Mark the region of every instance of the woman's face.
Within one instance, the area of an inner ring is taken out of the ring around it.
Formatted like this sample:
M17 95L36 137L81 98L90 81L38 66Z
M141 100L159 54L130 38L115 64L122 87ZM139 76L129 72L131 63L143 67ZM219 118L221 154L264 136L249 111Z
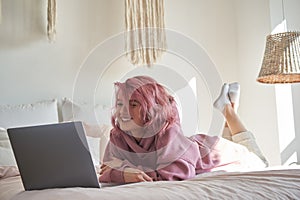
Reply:
M141 105L138 101L134 99L130 99L129 102L122 98L122 95L118 95L118 96L116 104L116 112L120 129L124 131L128 131L132 132L140 130L143 127L144 123L140 115Z

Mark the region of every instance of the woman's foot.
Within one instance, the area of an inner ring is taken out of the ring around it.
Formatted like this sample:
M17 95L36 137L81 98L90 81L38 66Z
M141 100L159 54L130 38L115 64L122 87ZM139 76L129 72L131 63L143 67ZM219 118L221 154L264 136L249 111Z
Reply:
M221 92L219 96L215 101L213 105L215 108L219 110L223 113L224 113L224 109L227 104L231 105L231 102L230 102L228 94L229 94L229 84L225 83L222 87Z
M233 82L235 83L230 83L229 85L229 89L228 93L229 99L236 113L239 105L240 91L240 86L238 82Z

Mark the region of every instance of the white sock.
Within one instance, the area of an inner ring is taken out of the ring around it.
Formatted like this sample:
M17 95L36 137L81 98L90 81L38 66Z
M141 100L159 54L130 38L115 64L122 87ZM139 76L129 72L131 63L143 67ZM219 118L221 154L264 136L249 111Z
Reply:
M215 108L219 110L223 113L225 105L228 104L230 105L231 103L228 96L229 88L229 86L226 82L222 87L221 92L219 96L215 101L213 105Z
M235 83L230 83L229 86L229 90L228 94L229 96L230 102L234 104L234 110L237 111L239 105L240 93L240 86L238 82L233 82Z

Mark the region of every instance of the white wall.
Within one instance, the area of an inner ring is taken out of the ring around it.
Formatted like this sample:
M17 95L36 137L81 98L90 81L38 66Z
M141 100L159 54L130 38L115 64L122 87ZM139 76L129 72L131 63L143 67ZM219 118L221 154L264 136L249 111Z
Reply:
M110 19L114 19L110 1L100 1L96 0L84 1L80 0L62 1L57 1L57 33L56 42L52 44L48 43L46 35L46 7L47 1L33 0L17 1L19 0L4 0L2 3L2 23L0 26L0 61L1 72L0 76L1 82L0 86L1 94L0 103L26 103L43 99L66 96L71 96L73 82L80 65L91 49L99 42L112 35Z
M298 163L299 165L300 161L300 111L299 113L300 107L300 85L298 82L297 84L293 84L291 87L292 91L293 107L294 118L295 132L295 138L292 145L292 153L297 152L296 159L295 159ZM299 31L300 29L299 11L300 7L300 1L296 0L290 0L286 1L288 2L285 9L286 9L285 13L286 13L287 22L287 26L288 30L293 31Z
M74 90L74 82L85 69L89 52L99 44L103 46L107 41L116 40L116 36L124 30L124 1L118 0L71 0L57 1L57 33L56 42L52 44L48 43L46 36L46 1L34 0L2 0L2 23L0 27L0 89L1 93L0 104L11 104L28 103L44 99L67 97L72 97ZM247 127L254 132L263 151L273 165L279 163L278 143L274 97L274 90L268 86L258 84L255 80L258 74L263 53L265 37L271 30L268 0L255 0L251 1L243 0L165 0L165 16L166 28L179 34L184 38L188 38L203 48L204 52L202 56L207 60L203 61L203 65L210 60L221 76L221 82L240 81L242 88L240 114ZM111 84L127 75L138 73L151 73L160 80L173 84L175 89L183 89L186 85L178 86L179 82L175 75L156 73L157 67L153 69L146 69L142 72L130 65L125 57L119 54L108 65L104 66L106 70L93 87L89 87L89 77L85 77L87 82L81 85L86 91L79 90L78 98L86 99L85 92L94 90L93 94L104 103L109 105L113 88ZM191 67L187 61L167 51L158 63L169 70L173 68L176 73L188 79L196 75L199 87L197 93L201 97L200 112L200 130L207 130L212 115L211 98L204 79L209 79L213 81L218 77L203 77ZM106 48L103 54L108 54L123 45L117 44ZM98 72L96 68L88 73L96 76ZM98 63L93 60L89 60L95 67Z
M1 67L5 73L1 73L1 81L10 85L9 90L5 84L1 84L2 97L0 101L1 104L12 103L26 103L49 98L72 97L74 90L74 85L77 75L82 73L86 67L85 59L90 51L99 44L106 42L124 30L124 2L119 0L103 0L85 1L81 0L57 2L57 35L55 43L51 44L47 42L46 33L46 2L35 0L18 1L14 0L2 0L3 18L0 31ZM226 1L215 0L207 2L194 0L184 1L177 0L173 1L165 0L165 15L166 27L171 31L175 31L183 37L189 38L203 48L208 58L215 64L222 75L222 79L235 80L236 54L235 48L236 44L235 38L234 7ZM112 93L112 83L121 78L129 72L136 70L123 55L119 55L105 68L107 69L97 84L94 95L107 105L111 102L107 95ZM177 70L179 74L185 74L189 78L194 72L186 61L167 52L158 64ZM201 110L205 109L203 118L200 129L204 131L208 129L208 124L212 116L211 98L208 90L201 100L205 103L199 105ZM84 99L95 86L87 82L75 87L79 91L78 98ZM202 87L205 90L205 84L198 81L198 90L203 93ZM177 89L185 87L185 85L173 86ZM93 75L96 71L90 70L89 75ZM179 81L172 81L172 76L169 82L174 84ZM123 46L114 46L110 48L123 48ZM188 24L198 21L192 27ZM85 92L77 88L86 88ZM225 51L220 47L228 47ZM155 77L159 78L159 73L156 73Z
M271 33L269 2L268 0L255 0L251 1L243 0L236 0L238 40L238 75L242 90L241 91L241 98L240 115L249 130L250 130L254 133L263 152L267 157L271 165L275 165L280 163L280 157L276 113L275 92L273 86L261 84L256 81L262 61L264 50L266 36Z
M299 126L300 118L299 114L300 102L299 104L300 85L298 82L293 84L279 84L275 86L277 109L278 126L279 140L280 140L279 145L281 157L281 163L287 165L295 162L299 163L300 159L300 132ZM272 29L274 33L280 32L291 31L299 31L300 29L299 13L300 5L300 1L294 0L287 0L283 1L279 0L270 0L271 15L271 19ZM284 23L284 26L280 25Z
M283 19L282 4L282 0L274 0L266 1L256 0L252 1L240 0L236 0L237 11L238 45L238 57L239 69L238 76L242 86L243 86L241 102L246 105L240 108L240 113L247 127L255 133L259 144L272 165L276 165L285 163L289 157L295 153L299 153L287 162L289 163L298 159L298 162L300 153L299 145L299 103L299 84L292 84L292 99L288 101L290 98L283 96L289 93L289 85L284 85L279 88L285 88L285 93L281 94L275 89L276 85L260 84L255 81L261 66L265 44L265 37L278 29L278 25L282 23ZM296 0L284 0L285 14L285 18L287 22L288 30L299 30L300 26L299 21L299 14L300 2ZM293 120L286 125L289 127L279 129L279 127L284 127L283 123L289 119ZM289 106L293 107L291 113L286 112ZM288 143L281 141L283 140L288 141ZM295 130L291 127L295 126ZM255 9L255 14L252 13Z

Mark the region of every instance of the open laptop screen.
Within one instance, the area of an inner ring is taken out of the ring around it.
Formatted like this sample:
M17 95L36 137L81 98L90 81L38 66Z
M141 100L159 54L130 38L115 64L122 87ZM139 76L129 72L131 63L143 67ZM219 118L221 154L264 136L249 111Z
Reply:
M81 122L68 122L66 123L61 123L35 126L15 128L8 129L8 134L22 179L25 190L68 187L100 187L89 150L84 130Z

